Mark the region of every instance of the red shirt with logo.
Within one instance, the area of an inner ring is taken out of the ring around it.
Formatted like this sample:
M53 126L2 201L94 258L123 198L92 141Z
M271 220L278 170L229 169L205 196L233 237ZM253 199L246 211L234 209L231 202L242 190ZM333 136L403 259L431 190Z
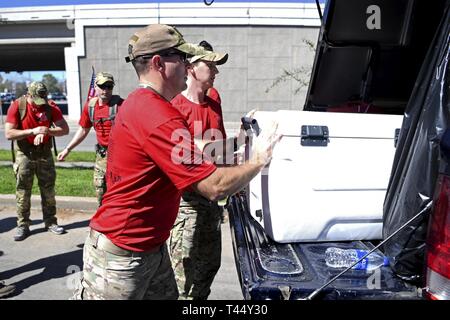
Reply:
M106 148L108 146L109 138L112 126L112 121L108 120L102 121L97 121L95 120L106 119L110 116L109 104L99 105L98 99L94 107L94 112L93 117L95 124L92 123L89 117L89 102L86 102L83 108L80 120L79 121L79 125L84 128L90 128L94 126L94 129L96 133L98 143ZM121 106L122 102L118 103L118 107ZM117 111L118 112L120 108L118 108Z
M179 94L171 101L174 107L178 109L185 118L189 126L189 129L192 135L197 138L207 140L215 140L226 139L226 134L223 122L222 111L220 104L216 101L207 96L205 98L205 102L201 104L194 103L181 94Z
M51 122L47 118L46 109L45 105L38 106L33 103L26 103L26 110L25 117L20 121L19 106L19 99L16 99L10 106L7 112L7 117L6 122L16 125L18 129L32 129L36 127L41 126L49 127L52 123L60 121L63 117L62 113L58 106L51 100L48 100L48 104L50 107L51 118ZM29 143L33 144L35 138L34 134L26 138ZM43 143L47 143L51 137L48 135L44 135Z
M131 93L123 104L121 112L117 114L114 127L110 136L106 177L107 181L107 191L102 200L102 205L91 220L90 227L104 234L117 246L134 251L147 251L162 244L167 240L177 215L182 191L213 173L217 168L209 161L202 159L201 151L196 148L191 138L185 118L170 103L156 93L148 89L140 88Z

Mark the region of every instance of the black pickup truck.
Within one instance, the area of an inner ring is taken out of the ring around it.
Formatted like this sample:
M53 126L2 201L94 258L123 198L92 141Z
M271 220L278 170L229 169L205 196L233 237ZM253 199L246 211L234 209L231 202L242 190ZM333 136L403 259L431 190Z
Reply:
M390 264L372 272L351 269L324 288L316 291L343 270L328 268L325 262L325 250L329 247L372 249L382 241L353 241L296 243L278 243L270 239L250 214L245 191L230 198L228 207L235 259L244 298L257 300L340 299L450 299L450 134L447 130L450 117L450 9L450 1L398 0L328 0L324 9L313 69L304 110L322 112L358 112L354 105L370 106L373 113L404 115L402 128L398 135L396 151L384 204L383 217L383 238L393 237L376 251L389 257ZM399 232L394 233L409 220L412 221Z

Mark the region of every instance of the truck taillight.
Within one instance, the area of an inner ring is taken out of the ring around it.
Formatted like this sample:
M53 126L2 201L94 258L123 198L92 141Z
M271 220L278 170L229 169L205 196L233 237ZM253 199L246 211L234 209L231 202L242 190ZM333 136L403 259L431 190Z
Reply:
M430 222L427 241L427 256L426 295L429 299L450 300L450 177L445 175L441 175L438 181L434 207Z

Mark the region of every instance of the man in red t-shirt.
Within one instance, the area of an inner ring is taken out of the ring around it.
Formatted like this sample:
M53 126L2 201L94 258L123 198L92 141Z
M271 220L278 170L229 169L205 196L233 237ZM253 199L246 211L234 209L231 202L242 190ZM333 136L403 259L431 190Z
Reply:
M64 233L64 228L57 224L56 213L55 188L56 172L51 151L52 144L50 140L51 136L60 136L68 134L69 128L60 110L54 102L47 99L47 87L41 82L32 82L28 89L28 94L14 101L8 109L5 127L5 135L7 139L16 141L16 159L13 167L17 182L16 189L18 224L14 240L19 241L24 240L30 233L29 227L31 223L30 216L30 201L34 175L37 176L41 197L43 218L46 229L58 235Z
M210 293L210 288L216 274L220 267L221 261L221 227L222 209L216 201L211 201L200 194L190 191L183 192L177 219L171 232L169 246L172 265L181 299L206 300ZM205 50L202 54L191 57L188 69L187 89L175 97L172 101L173 106L178 109L185 118L189 127L190 133L196 140L226 140L226 135L223 122L221 105L206 94L208 90L213 87L215 77L219 72L216 66L226 63L228 55Z
M221 98L219 92L213 87L207 88L206 95L218 103L221 104ZM209 51L213 51L213 48L211 44L205 40L202 40L198 45Z
M97 143L95 147L96 153L96 158L94 172L94 185L99 206L101 205L103 196L106 191L106 183L105 179L107 159L107 151L110 132L117 112L124 100L119 96L112 94L115 83L113 76L109 73L101 72L96 75L95 82L95 88L96 96L87 101L83 109L79 123L79 128L72 139L62 152L58 154L57 159L62 162L68 154L87 137L92 127L94 127L97 139Z
M266 132L265 138L256 139L253 161L232 168L218 168L202 155L201 151L195 146L184 117L169 101L186 88L186 56L197 52L194 45L186 43L179 31L170 26L155 24L137 31L129 40L127 62L132 62L139 79L139 87L128 96L116 118L110 137L108 150L107 189L102 204L90 222L90 231L84 247L82 279L75 293L75 299L178 299L178 291L165 242L168 238L177 215L182 190L192 189L213 202L241 189L270 161L272 147L278 140L273 130Z

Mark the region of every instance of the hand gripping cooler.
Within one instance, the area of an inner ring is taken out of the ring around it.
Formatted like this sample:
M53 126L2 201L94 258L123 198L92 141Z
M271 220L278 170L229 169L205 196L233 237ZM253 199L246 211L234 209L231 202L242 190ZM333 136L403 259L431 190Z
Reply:
M382 239L382 225L383 203L388 183L395 150L395 139L402 122L402 116L394 115L359 114L322 112L289 111L257 112L254 116L261 131L275 119L279 123L277 132L284 136L274 149L271 163L249 183L247 193L251 215L262 226L269 237L278 242L302 242ZM251 156L252 139L250 139L247 154Z

